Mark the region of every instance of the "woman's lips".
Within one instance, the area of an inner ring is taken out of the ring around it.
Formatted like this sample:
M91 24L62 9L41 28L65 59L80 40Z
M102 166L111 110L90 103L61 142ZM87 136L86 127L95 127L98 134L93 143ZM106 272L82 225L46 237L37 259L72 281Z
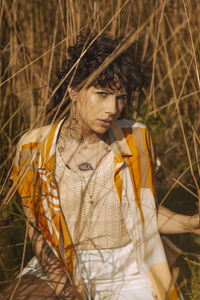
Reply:
M109 127L112 125L112 121L110 120L99 120L101 124L101 126L108 128Z

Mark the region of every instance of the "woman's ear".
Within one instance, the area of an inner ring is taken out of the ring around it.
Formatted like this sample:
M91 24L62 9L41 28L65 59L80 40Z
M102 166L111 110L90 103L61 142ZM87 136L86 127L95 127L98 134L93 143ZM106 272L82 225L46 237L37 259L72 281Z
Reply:
M74 103L76 102L78 93L77 90L71 87L69 87L68 90L69 96L73 104Z

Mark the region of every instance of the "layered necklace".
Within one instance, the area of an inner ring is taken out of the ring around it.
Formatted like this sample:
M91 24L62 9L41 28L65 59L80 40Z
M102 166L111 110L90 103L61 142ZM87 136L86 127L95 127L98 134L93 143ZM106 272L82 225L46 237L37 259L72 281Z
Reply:
M85 174L81 175L82 172L92 171L91 178L94 176L95 171L107 154L107 153L111 151L111 148L109 144L109 136L107 131L101 138L97 135L91 137L85 144L83 136L78 136L79 129L76 122L74 122L72 127L72 122L68 123L70 124L64 123L61 129L60 134L58 141L58 150L62 158L63 158L64 153L69 147L73 145L74 141L80 143L80 147L77 148L81 158L82 159L84 152L88 152L93 144L97 144L96 151L96 155L93 155L93 157L98 157L98 154L101 153L100 157L97 161L96 164L94 163L95 166L92 166L92 162L91 164L86 157L83 162L80 163L75 160L74 153L72 154L70 159L78 169L77 171L73 167L73 163L72 165L67 162L63 159L63 160L67 168L70 169L78 175L85 186L85 190L89 185L86 181ZM95 181L92 189L88 188L87 190L89 195L89 202L91 205L94 201L92 196L95 185ZM100 147L102 149L99 149L99 145Z

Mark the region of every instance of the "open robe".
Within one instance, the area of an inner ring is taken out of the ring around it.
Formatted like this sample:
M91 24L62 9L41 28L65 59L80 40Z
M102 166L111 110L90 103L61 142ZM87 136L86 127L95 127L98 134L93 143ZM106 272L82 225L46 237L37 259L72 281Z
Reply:
M146 272L152 283L152 287L156 294L159 300L171 299L169 300L179 299L176 291L172 283L172 279L158 230L157 221L157 216L155 204L153 175L155 162L154 161L151 139L145 125L133 121L125 120L120 120L115 123L109 131L112 143L111 146L115 155L114 159L115 167L114 180L121 203L122 212L128 232L135 248L138 268ZM54 171L56 144L62 120L58 124L44 127L30 131L22 137L19 143L15 161L12 173L12 179L16 185L24 205L28 207L36 225L46 239L50 246L61 262L70 277L72 282L76 281L75 274L76 264L78 263L66 222L60 207L58 193L54 176Z

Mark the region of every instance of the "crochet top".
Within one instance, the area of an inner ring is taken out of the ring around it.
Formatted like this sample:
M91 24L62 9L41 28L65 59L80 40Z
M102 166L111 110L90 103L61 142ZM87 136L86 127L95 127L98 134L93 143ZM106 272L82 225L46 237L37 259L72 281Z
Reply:
M114 155L112 151L108 153L106 157L95 170L83 172L78 174L68 167L65 164L58 149L56 149L55 177L57 184L61 208L65 218L73 243L76 249L86 250L91 249L106 249L122 247L130 242L130 240L122 215L120 202L113 178L114 176Z

